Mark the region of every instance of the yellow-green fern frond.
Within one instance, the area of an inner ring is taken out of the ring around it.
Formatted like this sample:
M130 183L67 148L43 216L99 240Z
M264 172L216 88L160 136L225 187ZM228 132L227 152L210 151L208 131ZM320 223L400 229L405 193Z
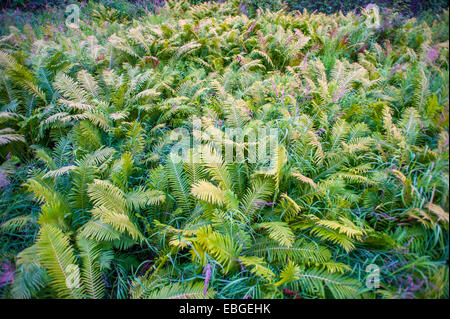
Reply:
M224 202L224 193L221 189L209 182L204 180L201 180L192 186L191 193L197 198L208 203L222 205Z

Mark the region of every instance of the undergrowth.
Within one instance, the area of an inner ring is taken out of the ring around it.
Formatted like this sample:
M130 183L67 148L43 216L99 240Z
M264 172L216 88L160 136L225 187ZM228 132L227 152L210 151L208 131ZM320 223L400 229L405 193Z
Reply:
M1 295L8 298L448 298L448 154L448 10L428 20L399 19L397 15L383 15L379 27L367 23L368 15L259 11L253 19L245 15L238 1L192 5L185 1L169 1L158 12L130 18L121 16L116 10L90 2L89 16L83 16L77 29L50 23L21 29L12 26L0 40L0 149ZM276 130L278 138L267 162L251 162L253 145L248 138L230 135L230 128L241 129L247 136L261 129ZM171 151L180 128L201 142L188 150L180 163ZM230 161L221 154L228 146L235 150ZM202 124L200 129L192 124L195 119Z

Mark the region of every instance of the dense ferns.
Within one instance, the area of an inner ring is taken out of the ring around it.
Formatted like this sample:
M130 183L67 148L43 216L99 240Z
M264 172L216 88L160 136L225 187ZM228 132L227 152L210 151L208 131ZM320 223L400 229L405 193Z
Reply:
M121 21L112 10L100 7L77 28L60 33L53 25L21 30L10 26L10 34L0 39L0 181L2 242L17 243L15 253L3 256L15 264L14 278L2 290L3 297L120 298L287 298L431 298L448 297L448 145L448 10L429 24L412 19L400 23L384 20L378 29L364 23L367 16L274 12L260 12L255 19L248 19L234 2L190 6L182 1L169 2L158 15L150 15L137 21ZM260 164L248 160L250 141L230 135L227 128L239 128L248 133L264 128L277 130L278 144L269 161ZM202 144L191 148L180 163L170 151L177 141L172 135L179 127L200 138ZM366 283L371 263L379 267L380 285L375 289ZM228 162L220 151L229 146L235 148L234 159ZM193 126L193 118L202 123L200 130Z

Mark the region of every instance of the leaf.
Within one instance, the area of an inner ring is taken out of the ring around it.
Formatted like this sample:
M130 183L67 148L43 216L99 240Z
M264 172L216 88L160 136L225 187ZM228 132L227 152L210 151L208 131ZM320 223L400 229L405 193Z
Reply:
M269 234L269 238L270 238L278 242L282 245L287 247L291 247L295 241L295 237L293 232L285 222L267 222L254 225L257 228L261 228L267 230Z
M263 258L254 256L240 256L239 259L241 263L248 267L251 267L250 272L265 279L270 282L272 281L275 276L273 272L265 262Z
M69 276L73 276L73 273L69 271L69 266L73 265L77 266L73 250L66 235L63 234L62 231L53 225L48 224L42 226L39 232L37 244L39 257L40 261L47 271L51 279L52 288L56 291L59 297L81 298L82 294L79 287L71 287L68 283L70 280ZM75 278L75 282L80 279L79 278Z
M204 180L201 180L192 186L191 192L194 196L203 201L213 204L217 204L222 205L224 202L224 194L222 190L209 182Z
M104 295L105 286L100 269L99 258L100 260L101 250L100 245L96 242L95 242L82 237L78 239L77 244L80 250L80 255L82 262L81 278L85 294L92 299L101 299Z

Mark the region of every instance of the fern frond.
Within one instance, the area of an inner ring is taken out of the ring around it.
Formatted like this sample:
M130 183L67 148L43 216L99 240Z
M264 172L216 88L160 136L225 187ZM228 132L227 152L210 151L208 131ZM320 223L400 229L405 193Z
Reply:
M15 130L11 128L2 128L4 129L0 129L0 146L10 144L8 143L17 142L21 142L25 143L26 141L24 136L15 132Z
M54 87L58 89L65 98L78 102L84 103L88 101L87 92L79 86L77 82L76 82L71 78L67 75L63 73L58 73L55 77L54 84L53 82Z
M70 280L69 276L79 276L79 274L70 272L69 267L73 265L78 268L75 257L74 252L66 235L63 234L61 230L54 226L48 224L42 226L39 232L37 244L39 257L41 263L47 271L51 279L51 283L52 287L60 297L80 298L83 296L79 287L73 287L69 284ZM79 281L79 277L73 281Z
M217 204L222 205L224 202L224 193L221 189L209 182L204 180L201 180L192 186L191 193L200 200L213 204Z
M251 273L256 275L267 280L267 281L271 282L275 276L275 274L265 262L263 258L255 256L240 256L239 259L241 263L247 267L251 267L250 271Z
M139 241L143 239L143 235L127 214L116 212L118 211L111 210L104 206L99 206L92 208L91 212L93 216L98 218L104 223L111 225L113 228L121 233L126 233L131 236L134 240Z
M317 184L310 178L305 176L298 172L295 171L291 173L292 176L296 178L302 182L306 184L309 184L312 188L317 189Z
M89 208L90 208L89 198L88 191L88 185L92 183L97 176L97 168L93 165L89 165L89 161L85 160L76 162L77 166L72 170L72 187L69 193L69 197L72 208L83 210Z
M196 238L191 253L193 260L199 261L202 265L206 264L207 260L202 258L202 255L206 252L213 256L218 261L224 266L226 274L236 263L242 248L237 244L229 234L224 235L212 230L211 226L205 226L196 231ZM203 259L198 260L199 257ZM201 256L198 256L199 252Z
M33 223L35 221L34 220L31 216L23 215L24 216L20 216L14 217L6 221L0 225L0 231L3 232L18 232L24 230L29 223Z
M156 190L146 189L142 187L138 187L127 193L126 192L125 197L127 204L131 209L136 210L141 209L150 205L157 205L163 203L165 200L166 196L163 192Z
M99 90L99 86L93 76L85 70L80 70L77 75L77 78L81 85L85 90L91 94L92 98L98 98Z
M355 298L358 296L361 286L360 282L354 279L337 274L332 274L312 268L310 269L302 269L297 273L298 279L297 279L290 283L288 285L296 290L300 290L313 295L317 295L325 299L329 294L337 299L344 299Z
M265 170L256 171L255 173L258 174L264 174L267 176L273 176L273 177L275 181L275 188L278 190L280 184L281 174L282 170L285 165L287 161L287 157L286 150L283 144L279 144L276 150L272 156L271 159L269 168Z
M91 239L99 242L102 241L107 241L111 242L115 240L120 240L120 234L109 224L105 223L98 219L91 219L80 228L78 234L79 236Z
M276 242L272 241L262 241L261 243L257 243L248 251L257 256L265 256L270 262L275 261L284 263L288 259L296 263L306 264L323 263L331 259L331 252L325 247L312 242L313 243L306 243L302 241L296 241L291 247L281 246Z
M189 188L186 177L183 170L183 166L181 163L177 163L175 158L171 155L169 155L165 168L167 173L168 181L171 188L174 196L178 202L178 205L182 208L184 212L189 213L190 209Z
M174 284L165 286L161 288L145 293L140 296L143 299L208 299L214 297L215 293L211 288L207 290L206 297L204 294L204 288L202 283L198 283L190 285L183 285L179 283Z
M258 179L252 182L251 186L243 197L241 201L241 205L243 212L249 216L252 216L258 209L257 202L265 201L269 199L273 192L273 185L271 181L267 180L260 180Z
M77 240L77 245L80 250L80 255L82 263L81 272L81 279L83 287L84 293L88 298L95 299L101 299L104 295L104 291L105 287L104 283L100 269L99 260L101 252L101 249L98 243L82 237Z
M108 181L104 180L94 179L93 183L88 186L88 192L89 196L95 205L103 207L107 209L124 215L127 211L126 201L125 197L124 192L117 187L112 184Z
M285 268L281 271L280 276L280 280L273 285L277 286L281 286L299 279L300 267L297 266L293 261L289 261Z
M269 238L273 239L282 245L288 247L292 247L295 240L295 237L293 232L290 228L288 224L280 221L281 222L267 222L254 225L257 228L261 228L266 230L269 234Z

